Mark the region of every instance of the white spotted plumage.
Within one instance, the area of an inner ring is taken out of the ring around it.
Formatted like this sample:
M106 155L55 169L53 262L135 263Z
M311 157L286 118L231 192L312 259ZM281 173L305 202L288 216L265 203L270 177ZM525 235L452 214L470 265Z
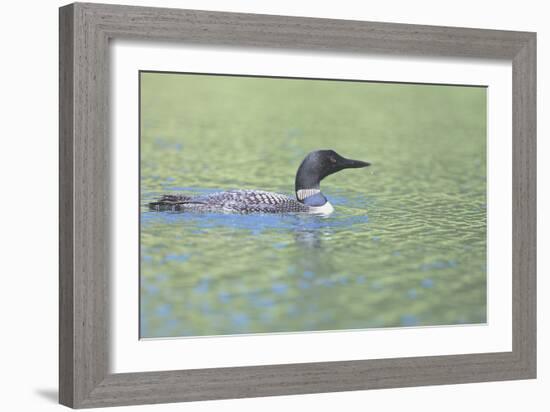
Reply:
M151 204L151 208L155 210L186 211L197 211L214 212L219 211L233 213L298 213L329 214L334 210L327 201L326 205L319 207L310 207L289 196L277 193L255 190L231 190L228 191L196 196L166 195L157 202Z

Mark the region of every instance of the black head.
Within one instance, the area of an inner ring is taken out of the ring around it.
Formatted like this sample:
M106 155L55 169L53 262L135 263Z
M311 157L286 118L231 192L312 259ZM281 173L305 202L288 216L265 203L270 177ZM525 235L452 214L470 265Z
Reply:
M332 174L347 168L362 168L370 165L370 163L357 160L348 159L341 156L333 150L317 150L308 154L302 162L296 175L295 187L297 191L301 189L314 189L319 188L319 184L322 179Z

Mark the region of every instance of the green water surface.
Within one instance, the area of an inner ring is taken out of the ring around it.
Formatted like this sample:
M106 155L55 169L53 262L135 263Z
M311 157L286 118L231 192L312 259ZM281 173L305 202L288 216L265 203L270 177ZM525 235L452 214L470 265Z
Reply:
M485 323L486 317L486 88L152 73L141 73L141 274L140 337L163 337ZM203 214L149 211L146 204L163 193L198 194L230 189L257 189L293 194L295 172L308 151L331 148L346 157L372 162L371 168L346 170L326 178L320 187L336 209L331 216Z

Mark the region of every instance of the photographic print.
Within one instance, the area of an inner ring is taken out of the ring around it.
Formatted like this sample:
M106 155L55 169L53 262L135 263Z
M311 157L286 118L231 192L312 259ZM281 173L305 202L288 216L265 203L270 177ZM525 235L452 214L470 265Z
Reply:
M473 324L486 323L486 136L486 88L481 86L393 83L346 80L291 78L141 71L139 75L140 101L140 338L158 338L347 330Z

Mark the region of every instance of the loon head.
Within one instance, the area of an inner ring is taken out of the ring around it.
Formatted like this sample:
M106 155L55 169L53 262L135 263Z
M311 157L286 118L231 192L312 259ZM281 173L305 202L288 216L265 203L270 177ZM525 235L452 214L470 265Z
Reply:
M297 172L295 182L296 198L301 202L313 206L323 206L327 201L320 191L320 181L326 177L341 170L349 168L360 168L369 166L371 163L357 160L348 159L341 156L333 150L318 150L309 153L304 159L300 165Z

